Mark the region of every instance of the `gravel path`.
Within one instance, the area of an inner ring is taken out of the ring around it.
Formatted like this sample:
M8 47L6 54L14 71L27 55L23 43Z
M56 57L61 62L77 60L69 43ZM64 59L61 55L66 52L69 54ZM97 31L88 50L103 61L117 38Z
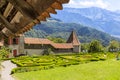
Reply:
M0 80L15 80L10 74L12 69L18 67L9 60L7 61L2 62L2 66L5 66L2 68L1 75L1 79Z

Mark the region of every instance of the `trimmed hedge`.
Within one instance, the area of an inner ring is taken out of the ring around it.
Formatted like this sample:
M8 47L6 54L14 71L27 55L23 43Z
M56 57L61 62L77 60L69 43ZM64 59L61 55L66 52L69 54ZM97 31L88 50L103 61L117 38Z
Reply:
M36 67L22 67L14 68L11 72L11 74L18 73L26 72L35 71L45 70L50 69L55 67L52 66L40 66Z
M80 55L80 54L73 55L69 54L71 55L64 55L66 56L60 55L54 55L50 56L52 55L46 56L42 56L36 57L38 56L32 57L24 56L15 58L10 60L12 61L12 62L18 65L18 68L13 69L11 73L12 74L21 72L25 72L34 71L43 70L50 69L56 67L61 67L59 66L66 67L72 65L77 65L81 63L87 63L93 61L103 61L107 59L103 57L103 54L97 54L99 55L95 54L88 54L84 55L86 54L82 55L84 54Z

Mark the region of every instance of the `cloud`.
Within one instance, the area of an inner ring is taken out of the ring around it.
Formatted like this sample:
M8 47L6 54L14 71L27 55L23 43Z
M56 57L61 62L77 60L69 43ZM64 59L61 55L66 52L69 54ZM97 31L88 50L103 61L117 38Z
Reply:
M109 3L102 0L70 0L70 3L67 5L64 6L69 7L78 8L85 7L94 7L107 8L109 5Z

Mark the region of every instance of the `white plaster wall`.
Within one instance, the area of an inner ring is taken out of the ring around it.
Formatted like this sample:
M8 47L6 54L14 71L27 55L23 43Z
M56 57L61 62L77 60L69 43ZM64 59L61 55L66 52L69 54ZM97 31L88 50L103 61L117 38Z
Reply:
M81 52L81 47L79 46L74 46L73 51L73 52L77 53Z
M44 50L42 49L25 49L24 52L24 54L31 55L42 55Z
M19 55L19 46L17 45L10 45L8 46L12 51L12 55L10 56L13 56L13 50L17 50L17 55Z

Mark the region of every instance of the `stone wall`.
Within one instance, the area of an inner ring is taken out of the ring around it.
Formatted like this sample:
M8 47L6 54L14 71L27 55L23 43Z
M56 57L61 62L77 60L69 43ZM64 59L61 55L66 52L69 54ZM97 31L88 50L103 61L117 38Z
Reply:
M12 53L10 56L13 56L13 52L15 50L17 50L17 55L21 54L19 52L19 45L10 45L8 46L11 50L11 54Z
M81 47L79 46L74 46L73 51L73 52L77 53L81 52Z
M42 49L24 49L24 54L31 55L42 55L44 50Z

